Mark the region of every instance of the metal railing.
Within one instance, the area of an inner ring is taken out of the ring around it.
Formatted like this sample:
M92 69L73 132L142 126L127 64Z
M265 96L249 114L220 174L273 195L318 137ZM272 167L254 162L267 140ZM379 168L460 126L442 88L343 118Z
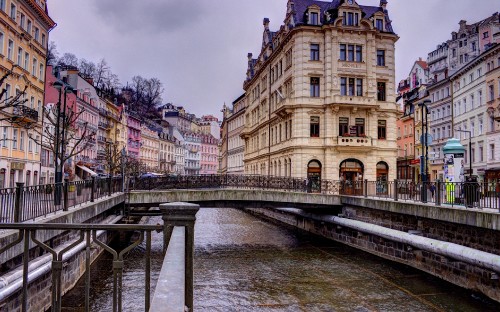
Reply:
M17 290L12 287L0 287L0 296L5 299L21 291L19 298L21 311L28 311L29 303L29 298L37 294L30 296L28 285L38 278L43 276L38 270L45 270L52 273L51 289L52 293L51 303L52 311L61 311L61 302L62 296L67 290L62 281L62 274L67 265L70 258L79 253L84 253L85 269L84 273L85 279L85 311L90 311L90 267L94 254L93 250L98 247L110 253L113 257L112 263L113 277L113 311L122 311L122 278L124 270L124 255L145 241L145 268L144 279L145 283L144 298L144 311L148 311L151 300L151 256L152 231L163 231L164 225L104 224L34 224L19 223L15 224L0 224L0 230L18 230L17 239L0 249L0 255L19 244L23 245L22 264L20 268L22 275L16 275L22 282L21 290ZM65 244L57 247L50 246L36 238L42 231L72 231L74 238ZM104 231L116 233L128 233L136 238L128 247L121 246L119 250L113 248L99 238ZM38 266L29 262L35 258L29 251L32 246L38 246L44 251L46 260L37 259ZM17 280L3 280L9 285ZM50 262L50 266L44 266L39 263Z
M424 203L430 203L440 206L462 206L468 208L483 208L500 209L500 183L472 182L431 182L417 183L399 180L389 181L347 181L316 179L303 179L297 178L254 175L238 175L225 174L221 175L193 175L153 177L130 179L128 186L129 190L140 190L191 189L197 189L204 188L208 189L221 188L260 189L277 190L295 192L305 192L315 194L350 196L361 196L403 201L410 201Z
M17 187L13 188L0 189L0 223L9 223L22 222L35 219L61 210L65 211L72 207L104 197L122 191L122 177L117 178L106 178L100 179L92 178L91 180L79 181L66 181L62 183L30 186L24 186L24 183L17 183Z

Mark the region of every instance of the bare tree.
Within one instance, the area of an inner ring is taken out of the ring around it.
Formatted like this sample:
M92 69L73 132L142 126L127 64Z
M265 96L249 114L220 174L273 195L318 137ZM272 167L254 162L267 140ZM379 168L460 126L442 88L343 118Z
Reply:
M15 95L13 90L9 90L6 80L10 77L14 75L14 69L18 66L13 65L11 69L6 71L4 75L0 79L0 84L1 88L0 95L0 112L2 115L0 121L6 121L13 125L28 128L32 128L38 122L38 112L24 105L28 100L26 97L27 83L23 90L16 90Z
M62 57L58 59L57 63L58 65L62 65L78 67L79 63L78 59L75 54L69 53L64 53Z
M132 79L132 83L127 90L131 93L130 103L128 103L133 110L145 117L153 119L158 118L157 106L161 104L162 100L161 95L164 91L163 86L160 80L156 78L147 79L140 76L134 76Z
M127 162L127 156L122 154L122 150L116 141L115 143L106 144L105 155L101 159L104 163L104 165L108 172L111 176L121 173L122 165L126 168Z
M46 59L46 63L49 65L56 65L58 57L58 53L56 43L53 41L51 41L48 46Z
M84 109L77 112L69 108L65 111L61 111L57 104L44 109L44 124L42 128L35 128L28 133L28 137L43 148L49 150L53 155L57 155L57 159L54 160L57 168L71 158L79 154L84 150L95 144L95 131L89 130L87 122L83 122L78 118L84 113ZM35 140L38 135L41 139Z

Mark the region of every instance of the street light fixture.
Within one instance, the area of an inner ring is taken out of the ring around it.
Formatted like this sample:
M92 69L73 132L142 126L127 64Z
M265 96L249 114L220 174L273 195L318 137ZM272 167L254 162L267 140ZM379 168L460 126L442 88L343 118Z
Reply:
M463 130L455 129L455 131L459 132L463 132L468 134L469 136L469 172L469 176L471 177L473 172L472 165L472 148L471 139L472 131L468 130Z
M55 139L54 145L55 149L54 153L55 155L55 180L57 192L56 190L55 195L55 203L56 205L60 204L61 198L59 189L63 179L64 164L64 160L66 149L65 145L68 143L65 141L67 117L66 115L67 105L67 93L73 93L74 89L70 86L58 80L51 85L58 90L58 101L56 105L57 109L56 110ZM64 102L62 112L61 109L61 99L63 88L64 90ZM62 118L62 124L60 123Z
M423 146L422 153L422 159L424 162L424 166L421 171L421 177L422 185L421 192L422 202L427 202L427 195L426 182L428 182L428 166L427 162L428 158L428 147L429 143L428 126L428 117L429 111L427 105L431 103L431 101L427 99L418 104L421 108L421 115L422 119L421 122L424 123L424 107L425 109L425 132L422 136L423 140L421 142ZM425 150L425 157L424 154L424 148Z

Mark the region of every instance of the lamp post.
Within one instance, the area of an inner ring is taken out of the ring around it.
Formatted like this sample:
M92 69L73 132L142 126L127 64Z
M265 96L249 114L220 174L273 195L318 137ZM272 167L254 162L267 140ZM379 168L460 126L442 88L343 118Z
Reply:
M421 121L423 125L424 119L424 107L425 109L425 131L422 136L423 140L421 140L423 145L422 154L422 161L424 161L423 167L421 167L421 176L422 186L421 190L422 202L427 202L427 195L426 182L428 182L428 165L427 163L428 157L428 113L429 113L427 105L432 102L429 100L425 100L418 104L421 108L421 116L422 120ZM425 150L425 157L424 154L424 148Z
M461 130L455 129L455 131L459 132L463 132L468 134L469 136L469 142L468 146L469 154L469 176L471 177L473 172L472 165L472 155L471 150L472 152L472 146L471 141L472 131L468 130Z

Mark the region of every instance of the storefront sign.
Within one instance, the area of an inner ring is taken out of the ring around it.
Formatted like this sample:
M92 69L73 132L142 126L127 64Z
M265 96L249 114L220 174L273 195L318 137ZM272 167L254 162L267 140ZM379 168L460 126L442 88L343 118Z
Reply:
M25 163L19 162L11 162L11 169L14 170L24 170L25 166Z
M410 164L413 165L420 164L420 159L412 159L414 160L410 160Z

